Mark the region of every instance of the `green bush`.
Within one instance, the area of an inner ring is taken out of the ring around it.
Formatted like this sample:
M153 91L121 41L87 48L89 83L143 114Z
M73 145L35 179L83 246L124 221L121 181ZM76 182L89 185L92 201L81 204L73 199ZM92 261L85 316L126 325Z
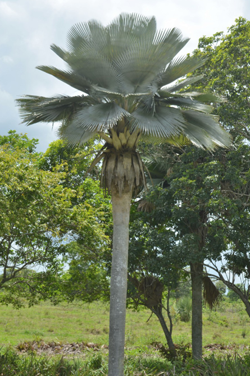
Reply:
M176 375L181 376L249 376L250 362L250 354L241 357L240 355L230 356L225 358L212 355L200 361L195 360L188 358L174 361L173 363L155 356L146 357L138 351L137 355L125 357L124 376L156 376L165 375L172 376ZM55 357L48 357L32 355L18 355L13 349L7 349L0 357L0 376L96 376L107 376L108 370L108 362L107 357L100 354L90 354L87 360L72 360Z
M179 299L176 301L177 312L181 321L185 322L189 322L190 321L192 306L192 301L190 296L184 296Z

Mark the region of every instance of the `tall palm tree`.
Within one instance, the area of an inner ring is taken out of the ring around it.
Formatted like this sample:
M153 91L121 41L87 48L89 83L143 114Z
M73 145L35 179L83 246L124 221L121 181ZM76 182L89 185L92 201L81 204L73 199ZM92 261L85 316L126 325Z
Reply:
M155 17L149 18L134 14L122 14L105 27L96 21L76 24L69 32L67 51L53 44L50 48L68 64L68 70L64 71L48 66L39 66L38 69L52 75L83 93L76 96L60 96L49 98L37 96L26 96L17 100L23 120L28 125L40 122L53 122L60 121L59 135L72 143L82 143L98 134L105 142L104 148L96 159L96 163L102 159L101 185L110 192L112 198L114 227L113 234L113 253L111 277L109 358L109 376L123 376L123 369L127 276L128 240L130 205L133 190L145 183L142 161L136 149L139 139L146 135L163 139L180 135L182 133L196 145L211 149L216 145L227 146L231 142L228 134L220 127L216 118L211 115L212 107L203 103L215 100L214 96L179 90L201 78L201 76L188 78L176 84L174 82L202 65L203 61L196 58L175 57L188 41L175 29L157 31Z

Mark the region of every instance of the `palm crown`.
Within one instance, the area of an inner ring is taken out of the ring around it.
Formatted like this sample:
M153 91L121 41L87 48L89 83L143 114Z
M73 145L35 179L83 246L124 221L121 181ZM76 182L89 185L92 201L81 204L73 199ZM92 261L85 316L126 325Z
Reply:
M37 96L26 96L18 100L24 122L29 125L42 121L49 122L61 121L59 135L72 143L87 141L97 133L105 139L108 150L124 151L134 149L141 134L146 134L162 138L169 138L182 133L196 145L211 149L216 145L227 146L231 142L228 134L219 126L217 118L211 114L213 107L204 103L216 101L216 97L210 94L203 94L183 90L188 85L202 78L199 76L185 79L174 84L174 82L202 65L203 61L194 57L175 57L189 40L183 38L180 32L176 29L157 31L155 17L149 18L137 15L122 14L105 28L96 21L77 24L70 31L68 37L68 52L55 45L50 48L68 64L69 69L64 71L48 66L41 66L37 68L52 75L83 93L76 96L60 96L49 98ZM140 169L141 162L138 154L135 158ZM128 179L132 181L137 176L135 171Z

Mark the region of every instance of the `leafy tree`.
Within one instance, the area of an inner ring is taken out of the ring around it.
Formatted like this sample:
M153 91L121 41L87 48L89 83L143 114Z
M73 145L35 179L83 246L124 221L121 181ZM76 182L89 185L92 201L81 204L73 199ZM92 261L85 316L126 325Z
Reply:
M203 77L201 81L192 84L193 90L198 90L202 87L213 93L224 97L226 101L216 104L214 113L220 116L220 120L224 127L229 130L233 137L236 144L235 148L241 147L238 143L242 141L250 140L249 123L249 108L248 99L250 94L249 87L250 74L249 73L249 50L250 22L241 17L235 20L235 24L231 26L226 34L219 32L210 37L204 37L200 39L198 47L193 54L194 57L206 58L206 61L202 69ZM233 210L229 212L231 217L226 226L224 224L224 233L227 232L228 239L228 247L233 249L231 256L227 251L227 261L231 257L231 261L226 263L225 267L230 271L231 275L227 274L219 273L221 281L227 282L227 287L231 288L238 293L245 305L248 312L250 312L248 283L244 284L245 288L241 290L235 285L235 272L232 268L234 258L236 268L237 259L247 270L247 265L243 260L247 260L247 251L248 234L246 228L247 219L249 214L246 205L248 194L248 178L247 169L243 171L241 162L245 160L241 149L238 155L237 151L234 157L239 158L238 162L238 166L235 165L235 180L234 175L230 176L232 185L228 178L227 183L231 187L227 190L224 186L224 193L231 193L231 197L225 198L225 203L229 208L235 206L234 220L233 217ZM238 167L241 175L238 187L236 181L239 177L237 167ZM217 270L217 274L223 270L214 265ZM233 222L235 223L234 230L230 231ZM239 234L243 235L243 241L239 240ZM244 243L244 246L239 246L239 243ZM241 203L237 202L236 195ZM196 72L201 72L199 67ZM243 196L246 202L243 204ZM229 230L232 234L228 234ZM241 270L244 270L241 265Z
M63 140L59 139L50 143L50 144L47 150L42 155L39 159L39 167L44 170L49 171L53 171L61 166L60 171L66 172L66 176L62 183L65 186L69 187L73 189L78 189L79 186L85 182L87 171L93 159L93 157L96 152L102 145L98 144L94 144L94 142L90 141L82 145L69 145ZM93 179L97 180L98 172L97 168L91 175Z
M230 139L211 114L211 106L202 104L203 100L212 102L218 100L212 95L202 95L187 91L180 93L179 90L201 78L199 77L185 80L177 85L171 84L203 64L202 60L195 58L175 58L188 40L183 38L177 29L157 31L155 18L147 18L142 16L122 14L106 27L95 21L75 25L69 32L68 42L69 50L67 51L55 45L51 46L52 50L69 65L68 71L63 71L53 67L43 66L37 68L52 75L85 94L72 97L62 96L49 98L34 96L27 96L18 100L23 120L28 125L43 121L48 122L60 121L59 135L72 143L83 143L98 134L106 143L94 162L97 163L102 159L101 185L112 195L113 219L113 253L111 277L109 360L109 376L121 376L123 372L127 281L128 235L130 208L132 193L146 182L140 156L136 149L139 139L143 134L166 139L183 133L197 145L212 149L216 145L230 145Z
M199 150L187 145L181 149L176 147L172 148L166 147L163 154L168 153L169 162L165 170L165 182L162 188L160 187L152 192L152 197L147 198L155 204L155 212L150 215L157 217L158 221L174 231L176 244L175 249L176 258L182 260L181 267L190 265L191 280L192 288L192 340L193 358L200 358L202 355L202 286L204 282L205 295L211 305L215 296L211 296L212 300L209 300L209 294L206 294L207 289L210 288L215 291L213 284L203 275L203 266L204 258L208 256L207 250L208 224L210 218L214 213L210 205L211 194L213 191L213 179L209 180L207 177L214 174L213 157L205 151ZM158 171L162 173L164 168L156 155L157 158L153 160L153 165L158 167ZM217 152L219 154L225 152L221 150Z
M249 107L248 102L249 94L249 48L250 22L240 17L233 26L229 28L227 34L221 33L217 33L210 37L204 37L200 39L198 49L195 50L191 57L206 59L205 64L195 70L195 76L198 72L203 75L201 80L191 84L192 91L208 89L213 94L222 96L227 100L215 104L215 109L213 113L220 116L220 120L224 127L230 131L236 141L247 139L249 140L249 128L248 124L249 114ZM193 282L197 285L199 293L192 295L200 297L193 308L193 315L198 316L196 320L193 316L193 353L195 357L201 357L202 345L202 333L201 329L202 325L201 317L202 311L202 263L197 263L196 268L192 267ZM239 238L239 233L244 234L242 238L245 247L239 247L234 243L233 250L245 248L240 258L238 253L237 259L241 265L241 271L247 270L247 263L242 260L247 260L247 249L248 235L245 231L248 215L246 210L242 211L244 219L240 220L241 216L239 206L236 210L234 218L238 218L238 227L235 226L229 237ZM227 247L223 240L226 230L231 230L231 224L223 225L221 219L217 219L217 224L213 223L215 229L213 241L217 240L217 255ZM230 262L225 265L231 272L231 281L225 279L225 275L221 273L219 278L228 282L227 286L232 288L240 294L244 304L248 305L249 295L248 282L245 286L245 290L239 290L232 281L234 281L235 271L230 270ZM173 153L168 151L165 155L165 160L159 161L158 157L156 165L158 168L163 166L165 172L170 173L174 163L178 161L178 156L183 153L177 150L173 158ZM200 227L201 234L207 231L206 218L206 214L203 207L205 202L205 191L202 199L201 195L196 204L201 203L200 208ZM183 191L180 197L192 189L192 181L185 186L185 176L182 187ZM234 196L236 204L236 193L239 196L238 188L236 183L231 185L231 197ZM190 222L190 247L189 252L192 252L194 248L192 231ZM230 200L223 199L221 195L218 202L222 203L224 200L224 207L231 207ZM235 252L234 255L227 255L227 259L231 258L231 268L233 264L232 257L236 261ZM192 205L191 208L185 208L187 215L192 214ZM197 159L199 164L202 163L202 157ZM194 73L191 73L187 76L192 79ZM194 161L198 152L194 150ZM241 197L245 194L244 189L241 190ZM215 156L214 163L217 164L217 156ZM181 216L182 208L180 205L181 198L179 204ZM218 210L217 214L221 212L222 205ZM244 157L240 151L239 158ZM219 166L223 160L219 158ZM229 177L233 181L234 174ZM202 240L200 236L200 246L202 246ZM233 245L228 239L228 245ZM246 190L247 183L243 186ZM166 160L168 166L164 165ZM223 192L225 195L226 191L224 188ZM247 170L243 173L247 175ZM208 226L212 226L211 221ZM204 216L202 221L202 212ZM243 188L241 181L240 186ZM245 266L242 266L242 261ZM221 227L219 223L221 220ZM199 323L197 326L197 319ZM202 259L202 253L200 255Z
M76 189L79 193L72 202L73 206L81 204L89 204L92 208L96 209L97 219L106 236L106 240L100 244L86 244L85 240L81 238L81 234L74 240L66 245L65 250L65 256L69 267L58 284L58 288L63 298L72 301L75 299L88 302L99 299L106 299L109 297L110 259L110 237L112 237L112 225L110 197L107 195L104 197L103 191L96 180L98 171L92 172L91 177L87 177L87 171L93 159L93 155L100 146L90 141L82 145L69 146L65 141L60 139L51 143L46 151L39 159L39 168L51 171L63 171L66 177L59 183L66 187Z
M198 58L205 58L206 61L202 68L199 68L195 71L203 74L203 78L196 84L192 84L192 88L195 90L202 88L223 96L227 101L217 104L215 113L219 115L224 127L230 130L231 134L236 138L240 136L250 140L249 121L250 114L249 103L250 71L249 73L250 53L249 39L250 37L250 22L240 16L229 29L227 33L219 32L210 37L202 37L199 41L198 47L194 52L192 56Z
M176 350L172 338L173 323L170 312L170 295L177 286L182 276L182 271L181 266L184 266L180 257L176 257L175 248L175 236L174 232L162 225L149 213L141 211L140 212L132 211L130 230L129 263L128 269L129 273L129 284L128 293L129 303L136 308L143 306L147 307L158 318L164 333L169 348L170 356L175 358ZM163 309L167 313L169 324L166 323L163 314ZM166 307L164 304L165 296L166 298Z
M249 190L250 178L249 174L250 168L249 145L239 144L228 150L219 150L211 154L189 146L183 147L175 157L179 162L173 164L168 170L163 188L157 188L156 193L152 192L151 202L154 203L155 211L151 213L151 217L156 217L158 222L165 223L166 227L174 230L178 246L175 249L176 257L191 265L192 289L193 300L200 299L193 302L193 314L202 316L202 281L207 293L207 281L204 266L210 267L209 275L217 278L225 283L227 287L237 291L248 311L249 303L249 253ZM202 320L192 329L196 333L199 327L200 354L202 350ZM245 280L240 290L235 283L235 276L244 276ZM199 268L196 277L198 279L196 287L200 294L194 294L194 268ZM216 273L211 273L212 268ZM194 341L196 346L198 341Z
M210 260L210 274L214 274L216 278L222 281L227 287L235 292L240 298L244 304L249 317L250 315L250 290L249 286L250 282L250 266L249 262L250 250L249 222L250 216L249 206L250 192L250 163L250 150L249 145L240 144L237 148L229 153L223 167L224 179L221 185L221 191L215 192L213 205L220 215L219 219L214 218L213 229L213 233L217 235L220 231L224 237L224 251L221 256L214 260ZM236 277L241 280L241 284L237 284ZM215 263L217 259L221 263Z
M54 287L56 283L55 275L61 271L62 263L62 255L66 252L65 245L69 240L81 238L82 243L89 247L105 242L105 237L102 229L97 219L97 211L88 203L72 207L72 202L80 192L64 187L59 183L66 177L64 172L47 172L38 168L37 154L29 152L26 146L26 141L33 151L34 140L28 140L24 135L18 136L13 132L7 137L3 138L6 143L0 147L0 205L1 209L0 226L0 263L2 271L0 279L0 302L7 304L11 303L18 307L23 304L23 298L29 301L29 304L34 304L39 298L55 298L56 292ZM35 268L36 273L27 271L28 268ZM21 149L16 145L22 145Z
M77 300L88 302L91 302L97 300L109 300L109 276L103 254L104 247L90 250L83 246L80 241L68 243L66 247L67 259L69 266L68 270L63 275L60 281L59 289L63 298L70 302Z
M27 135L25 134L19 134L14 130L10 130L6 136L0 136L0 145L7 145L11 148L15 149L19 148L20 149L26 150L27 153L35 153L35 150L39 140L37 139L29 139Z

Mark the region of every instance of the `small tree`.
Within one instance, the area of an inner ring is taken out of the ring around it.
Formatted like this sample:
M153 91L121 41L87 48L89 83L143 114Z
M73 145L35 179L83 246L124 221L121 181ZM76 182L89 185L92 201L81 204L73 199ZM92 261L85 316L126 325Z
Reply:
M0 226L0 263L2 270L0 281L0 303L11 303L18 307L23 304L22 298L27 299L31 305L41 298L48 298L50 293L54 293L50 288L46 292L45 283L49 288L54 280L54 276L61 271L62 260L58 256L65 254L65 242L73 237L84 239L85 244L89 246L102 241L105 237L96 217L97 213L89 204L72 207L72 201L77 197L77 192L69 188L64 188L60 183L65 178L65 173L44 171L38 168L38 154L30 153L27 144L31 145L33 150L34 142L29 140L24 136L18 137L12 132L8 138L4 138L5 145L0 146L0 205L1 209ZM26 272L31 268L35 269L38 273Z

